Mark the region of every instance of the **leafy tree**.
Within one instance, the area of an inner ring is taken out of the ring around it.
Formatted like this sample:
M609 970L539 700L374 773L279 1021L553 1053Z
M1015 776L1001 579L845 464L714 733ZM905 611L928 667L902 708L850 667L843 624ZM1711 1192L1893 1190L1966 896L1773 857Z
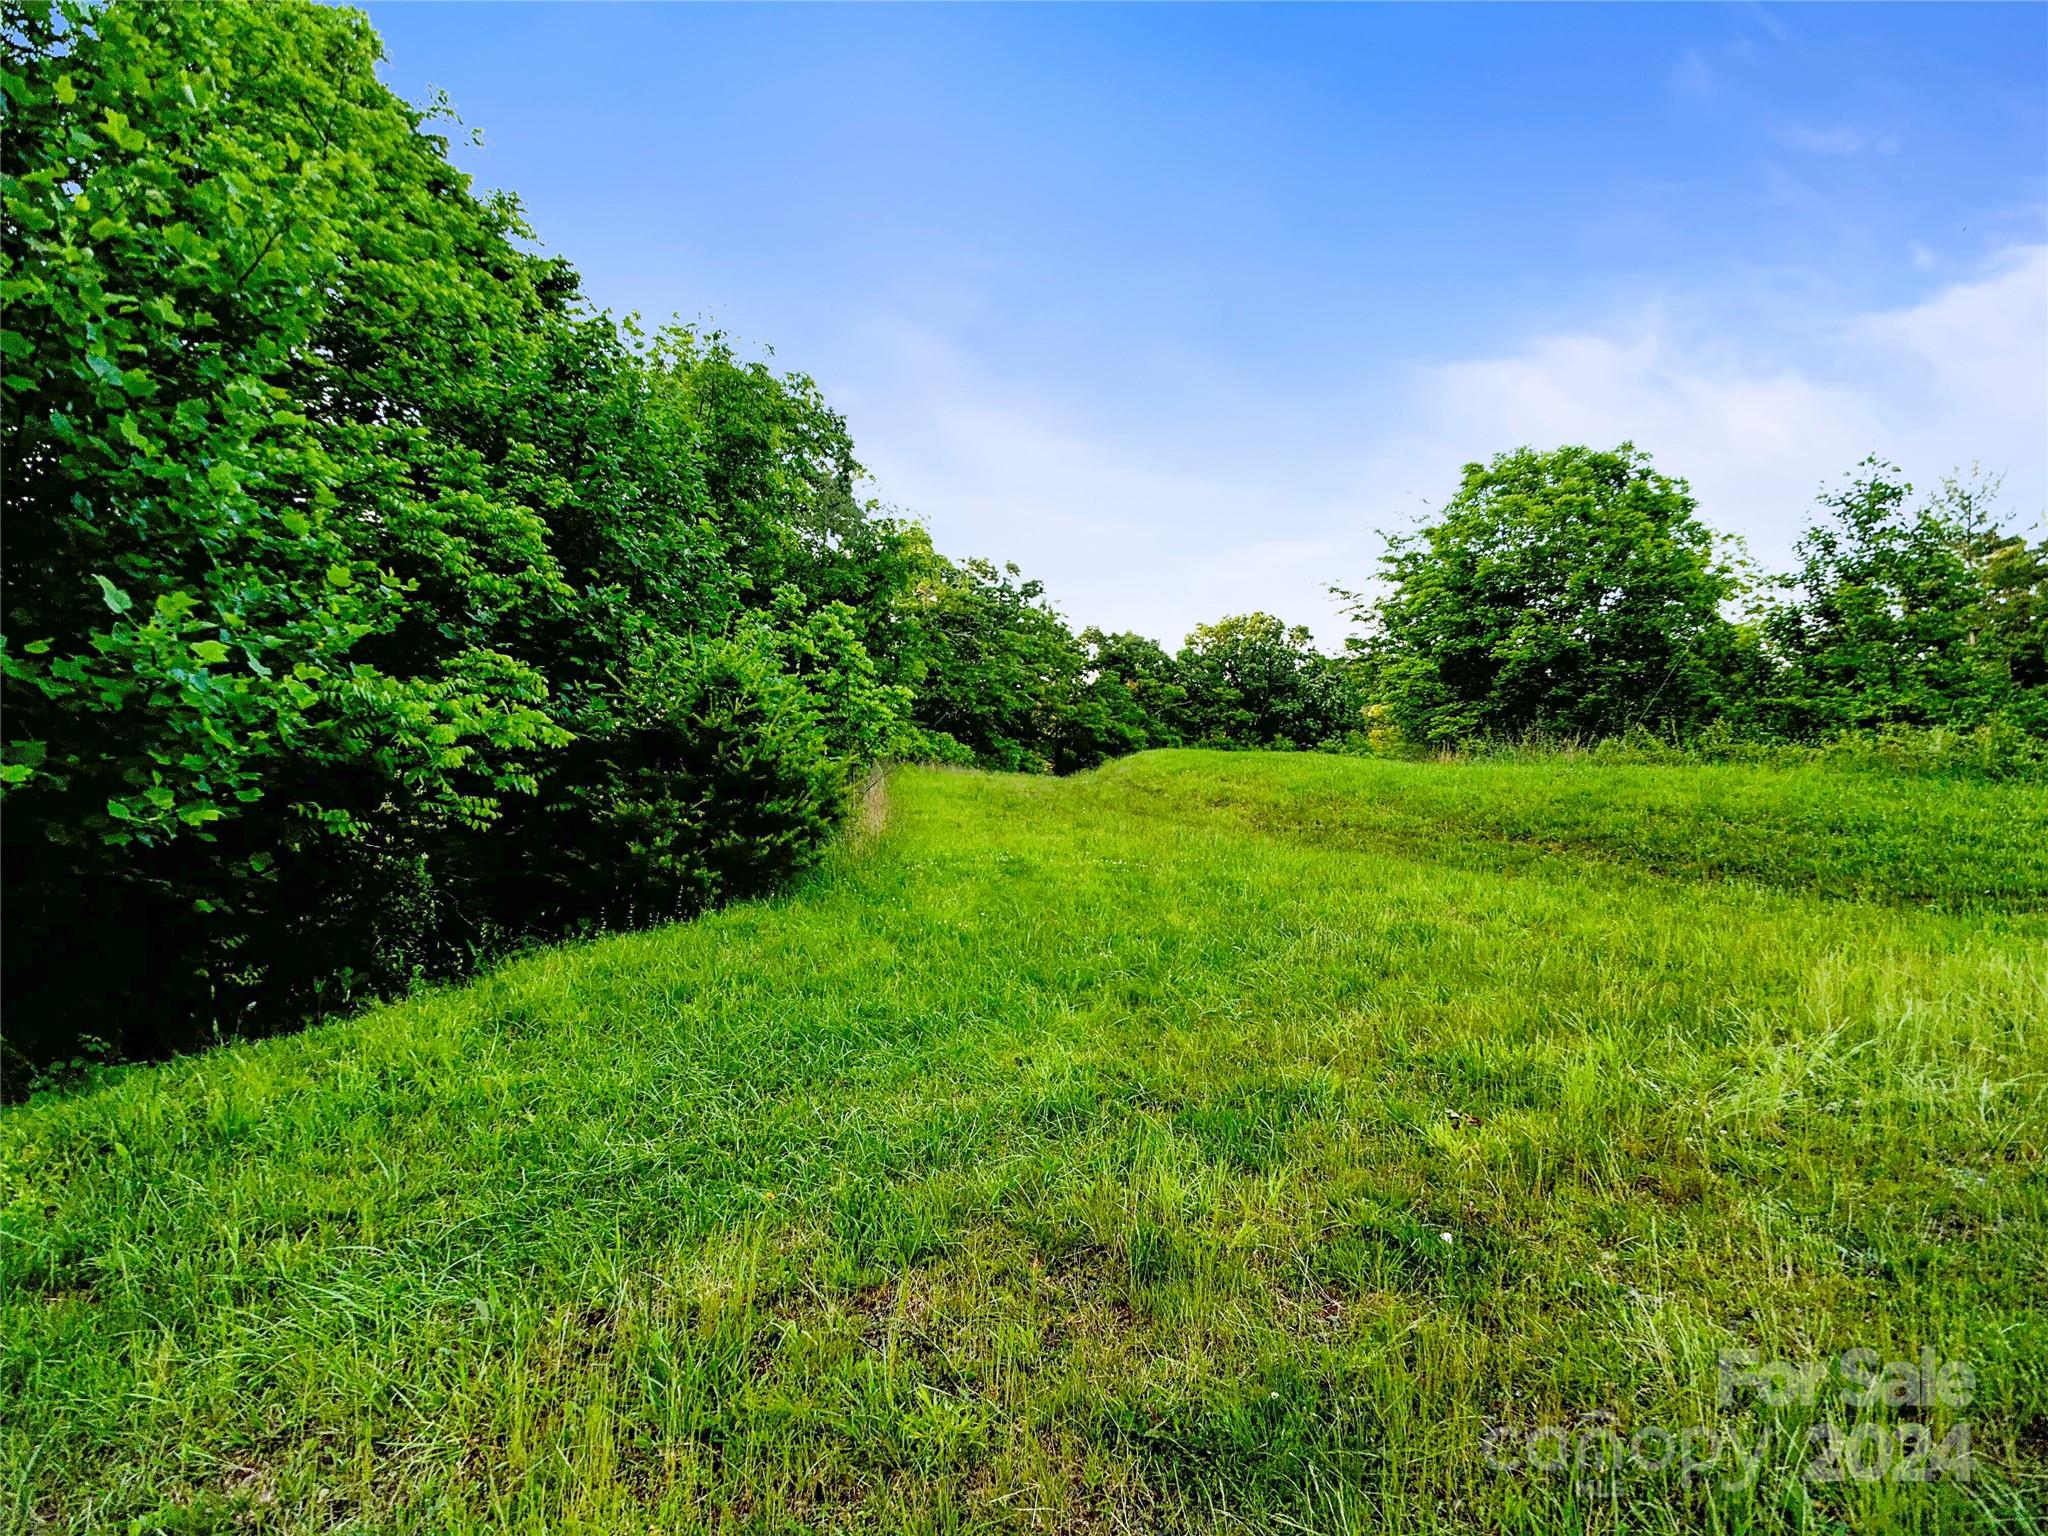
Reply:
M1315 650L1310 631L1259 611L1197 626L1178 655L1176 673L1182 698L1175 713L1181 736L1194 743L1251 747L1309 747L1344 735L1357 724L1343 664Z
M980 765L1010 771L1047 771L1085 766L1103 756L1095 720L1076 730L1076 716L1083 711L1085 652L1057 613L1043 599L1043 584L1023 578L1017 567L976 559L956 563L928 553L911 593L917 724L941 743L953 743Z
M1102 724L1105 756L1181 744L1177 726L1186 696L1175 658L1150 637L1128 632L1107 633L1091 626L1078 636L1085 655L1085 686Z
M1781 733L1804 738L1890 726L1976 726L2001 717L2034 732L2048 731L2048 545L2033 547L1994 526L1988 512L1991 490L1952 481L1919 503L1896 467L1873 457L1821 498L1822 518L1798 541L1798 568L1781 578L1781 594L1764 609L1763 631L1777 670L1764 712Z
M1459 490L1436 518L1413 533L1390 536L1383 564L1384 594L1352 608L1369 629L1360 647L1379 706L1406 737L1419 743L1536 733L1605 736L1640 726L1663 731L1688 729L1715 716L1740 638L1721 608L1738 590L1738 574L1702 521L1685 483L1654 470L1648 455L1625 443L1611 452L1571 446L1547 452L1524 448L1466 467Z
M563 742L527 640L567 590L536 511L503 493L493 461L517 456L494 402L531 378L551 302L548 265L520 253L516 209L469 197L420 117L375 81L376 42L360 16L314 7L13 6L0 35L10 119L0 159L4 254L8 538L5 599L9 874L17 905L56 931L32 960L122 982L129 1016L160 1014L191 987L215 990L284 896L285 867L329 858L328 845L406 846L490 824L505 797L532 789L535 756ZM177 956L99 953L139 931Z
M817 505L852 467L842 428L803 378L782 379L685 329L643 334L587 319L562 332L570 363L553 371L543 408L545 492L573 599L561 606L547 639L556 718L575 743L542 764L536 796L507 810L512 825L469 851L462 873L494 930L546 934L590 925L680 915L779 878L810 856L763 822L730 821L748 795L791 810L790 833L822 842L855 767L893 752L910 705L907 689L889 682L863 645L863 617L830 594L850 587L840 570L864 509L844 500L835 538L820 532ZM729 825L752 826L760 865L751 877L740 868ZM712 749L751 720L762 737L754 750ZM827 438L839 468L813 477ZM713 662L721 684L707 695L701 684Z
M1991 530L1973 540L1972 551L1981 587L1975 617L1975 633L1992 694L2002 697L2000 712L2011 724L2032 736L2048 739L2048 538L2032 544L2019 536Z

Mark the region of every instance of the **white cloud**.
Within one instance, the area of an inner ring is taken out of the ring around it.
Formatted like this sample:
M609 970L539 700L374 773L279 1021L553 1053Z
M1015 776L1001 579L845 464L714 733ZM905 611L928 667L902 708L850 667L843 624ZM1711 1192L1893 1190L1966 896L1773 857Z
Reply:
M1895 363L1906 371L1890 379L1888 393L1912 415L1962 433L1972 429L1991 440L1986 448L2031 449L2036 471L2048 449L2048 244L2007 250L1977 278L1947 286L1916 306L1862 317L1848 328L1848 339L1868 352L1876 364Z
M1748 363L1679 337L1657 318L1619 335L1569 335L1542 339L1515 355L1426 368L1419 384L1417 422L1406 451L1427 445L1460 446L1460 462L1523 443L1546 446L1573 441L1608 447L1627 439L1648 450L1667 471L1686 474L1713 523L1766 545L1782 520L1798 517L1822 474L1847 465L1878 446L1879 437L1854 389L1817 382L1791 366Z
M1700 51L1693 49L1684 53L1674 67L1668 81L1669 87L1674 94L1684 98L1702 98L1712 95L1717 88L1718 78L1712 66Z
M1338 635L1325 583L1357 571L1355 551L1346 559L1319 530L1346 520L1312 466L1272 456L1232 424L1196 422L1188 433L1129 439L992 378L959 351L912 327L878 327L873 339L894 382L862 390L872 405L849 411L850 424L879 496L927 520L943 552L1015 561L1076 624L1138 630L1175 645L1195 623L1261 606Z
M1985 271L1906 308L1859 316L1785 359L1679 329L1654 313L1618 330L1544 337L1509 355L1427 367L1419 371L1413 416L1382 472L1422 474L1428 460L1477 458L1500 446L1580 441L1606 445L1628 438L1652 452L1662 468L1687 476L1709 522L1743 536L1766 565L1781 563L1808 515L1815 489L1871 452L1893 459L1923 486L1973 462L2005 477L2008 520L2038 524L2048 495L2048 245L2008 250Z
M1795 123L1780 127L1773 136L1780 143L1792 149L1823 156L1850 156L1870 152L1889 154L1896 152L1899 142L1894 134L1882 133L1852 124L1823 125Z
M1817 335L1752 337L1742 345L1672 315L1710 312L1698 302L1654 308L1614 325L1538 337L1488 356L1413 364L1386 398L1259 402L1256 391L1219 386L1177 429L1116 430L999 383L957 350L901 327L878 337L888 379L866 378L852 424L882 495L928 517L942 550L1016 559L1076 622L1135 628L1175 642L1193 623L1260 606L1313 627L1329 643L1343 633L1324 586L1365 584L1375 566L1381 531L1405 525L1454 488L1461 464L1519 444L1637 442L1670 472L1687 475L1710 523L1743 536L1766 567L1782 564L1820 486L1872 451L1898 461L1920 485L1974 461L2005 475L2007 520L2038 523L2048 499L2048 245L2027 245L1903 308L1859 315Z

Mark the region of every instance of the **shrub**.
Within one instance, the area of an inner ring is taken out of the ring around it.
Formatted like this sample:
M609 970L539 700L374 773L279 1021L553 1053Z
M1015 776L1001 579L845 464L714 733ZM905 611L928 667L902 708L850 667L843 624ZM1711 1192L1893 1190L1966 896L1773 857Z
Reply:
M1288 626L1268 613L1251 613L1196 627L1176 660L1179 697L1171 713L1181 737L1206 744L1290 749L1341 737L1362 719L1345 665L1316 651L1306 627Z
M667 635L650 637L633 655L609 720L585 730L557 762L538 804L531 839L515 839L531 904L516 914L519 921L559 927L663 921L765 890L806 866L844 811L849 790L849 761L831 753L828 729L811 694L785 670L761 631L697 641Z
M535 512L502 494L478 445L503 419L490 403L528 381L551 307L510 205L471 198L416 114L375 81L376 42L360 16L315 6L78 5L12 8L3 47L10 117L0 174L5 219L7 514L5 641L9 992L15 1042L90 1020L130 1041L229 1026L277 999L325 944L275 949L310 926L347 927L303 873L343 868L417 889L437 843L490 825L505 798L531 789L538 757L564 742L526 638L566 592ZM369 972L393 973L410 941L357 954Z
M1780 578L1781 591L1763 608L1762 626L1773 668L1751 711L1765 729L1797 740L1939 726L1968 733L1995 721L2048 738L2048 543L2035 547L1997 528L1988 517L1989 489L1950 481L1919 502L1896 467L1872 457L1821 499L1822 516L1798 541L1798 569Z

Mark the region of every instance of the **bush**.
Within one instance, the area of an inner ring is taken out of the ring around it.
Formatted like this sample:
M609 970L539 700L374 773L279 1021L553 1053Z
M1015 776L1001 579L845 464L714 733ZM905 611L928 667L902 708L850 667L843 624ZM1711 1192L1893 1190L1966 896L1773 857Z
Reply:
M68 5L12 10L2 41L10 117L0 169L5 218L7 517L5 629L9 1040L55 1043L78 1027L139 1045L228 1028L343 974L317 957L345 950L357 970L389 979L418 947L397 921L366 946L351 907L402 913L433 901L392 901L383 880L418 894L439 845L490 825L505 798L531 789L538 758L564 741L526 637L566 593L538 515L496 487L491 464L464 436L499 424L488 402L528 382L550 312L545 265L518 253L516 211L470 197L419 118L375 81L376 43L360 16L311 6ZM331 871L359 874L365 901L334 907Z
M632 658L611 722L583 734L562 756L541 798L533 842L522 845L530 882L549 893L518 917L562 927L593 923L630 924L669 920L770 888L808 864L845 809L849 788L848 761L831 753L827 728L811 695L788 673L758 633L696 642L669 636L651 638Z
M1288 626L1270 614L1252 613L1197 626L1176 659L1177 697L1170 716L1182 738L1207 745L1286 749L1340 739L1362 721L1360 701L1355 697L1350 667L1315 650L1306 627Z

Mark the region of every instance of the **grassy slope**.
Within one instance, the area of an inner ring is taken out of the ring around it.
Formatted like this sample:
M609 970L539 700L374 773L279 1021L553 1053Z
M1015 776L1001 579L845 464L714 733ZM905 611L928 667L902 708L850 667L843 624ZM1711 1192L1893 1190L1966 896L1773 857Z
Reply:
M1399 1529L1810 1528L2020 1528L2048 1494L2048 1194L2042 1172L2048 1029L2048 792L1728 768L1418 765L1171 752L1062 782L911 771L893 781L888 825L786 900L523 960L482 981L299 1036L134 1072L98 1090L5 1113L4 1475L20 1521L398 1529L1211 1528ZM1977 1367L1971 1483L1807 1485L1778 1466L1748 1495L1646 1474L1596 1488L1486 1466L1480 1436L1611 1411L1621 1424L1799 1430L1802 1413L1715 1408L1715 1352L1733 1344L1808 1362L1859 1344L1902 1358L1923 1344Z

